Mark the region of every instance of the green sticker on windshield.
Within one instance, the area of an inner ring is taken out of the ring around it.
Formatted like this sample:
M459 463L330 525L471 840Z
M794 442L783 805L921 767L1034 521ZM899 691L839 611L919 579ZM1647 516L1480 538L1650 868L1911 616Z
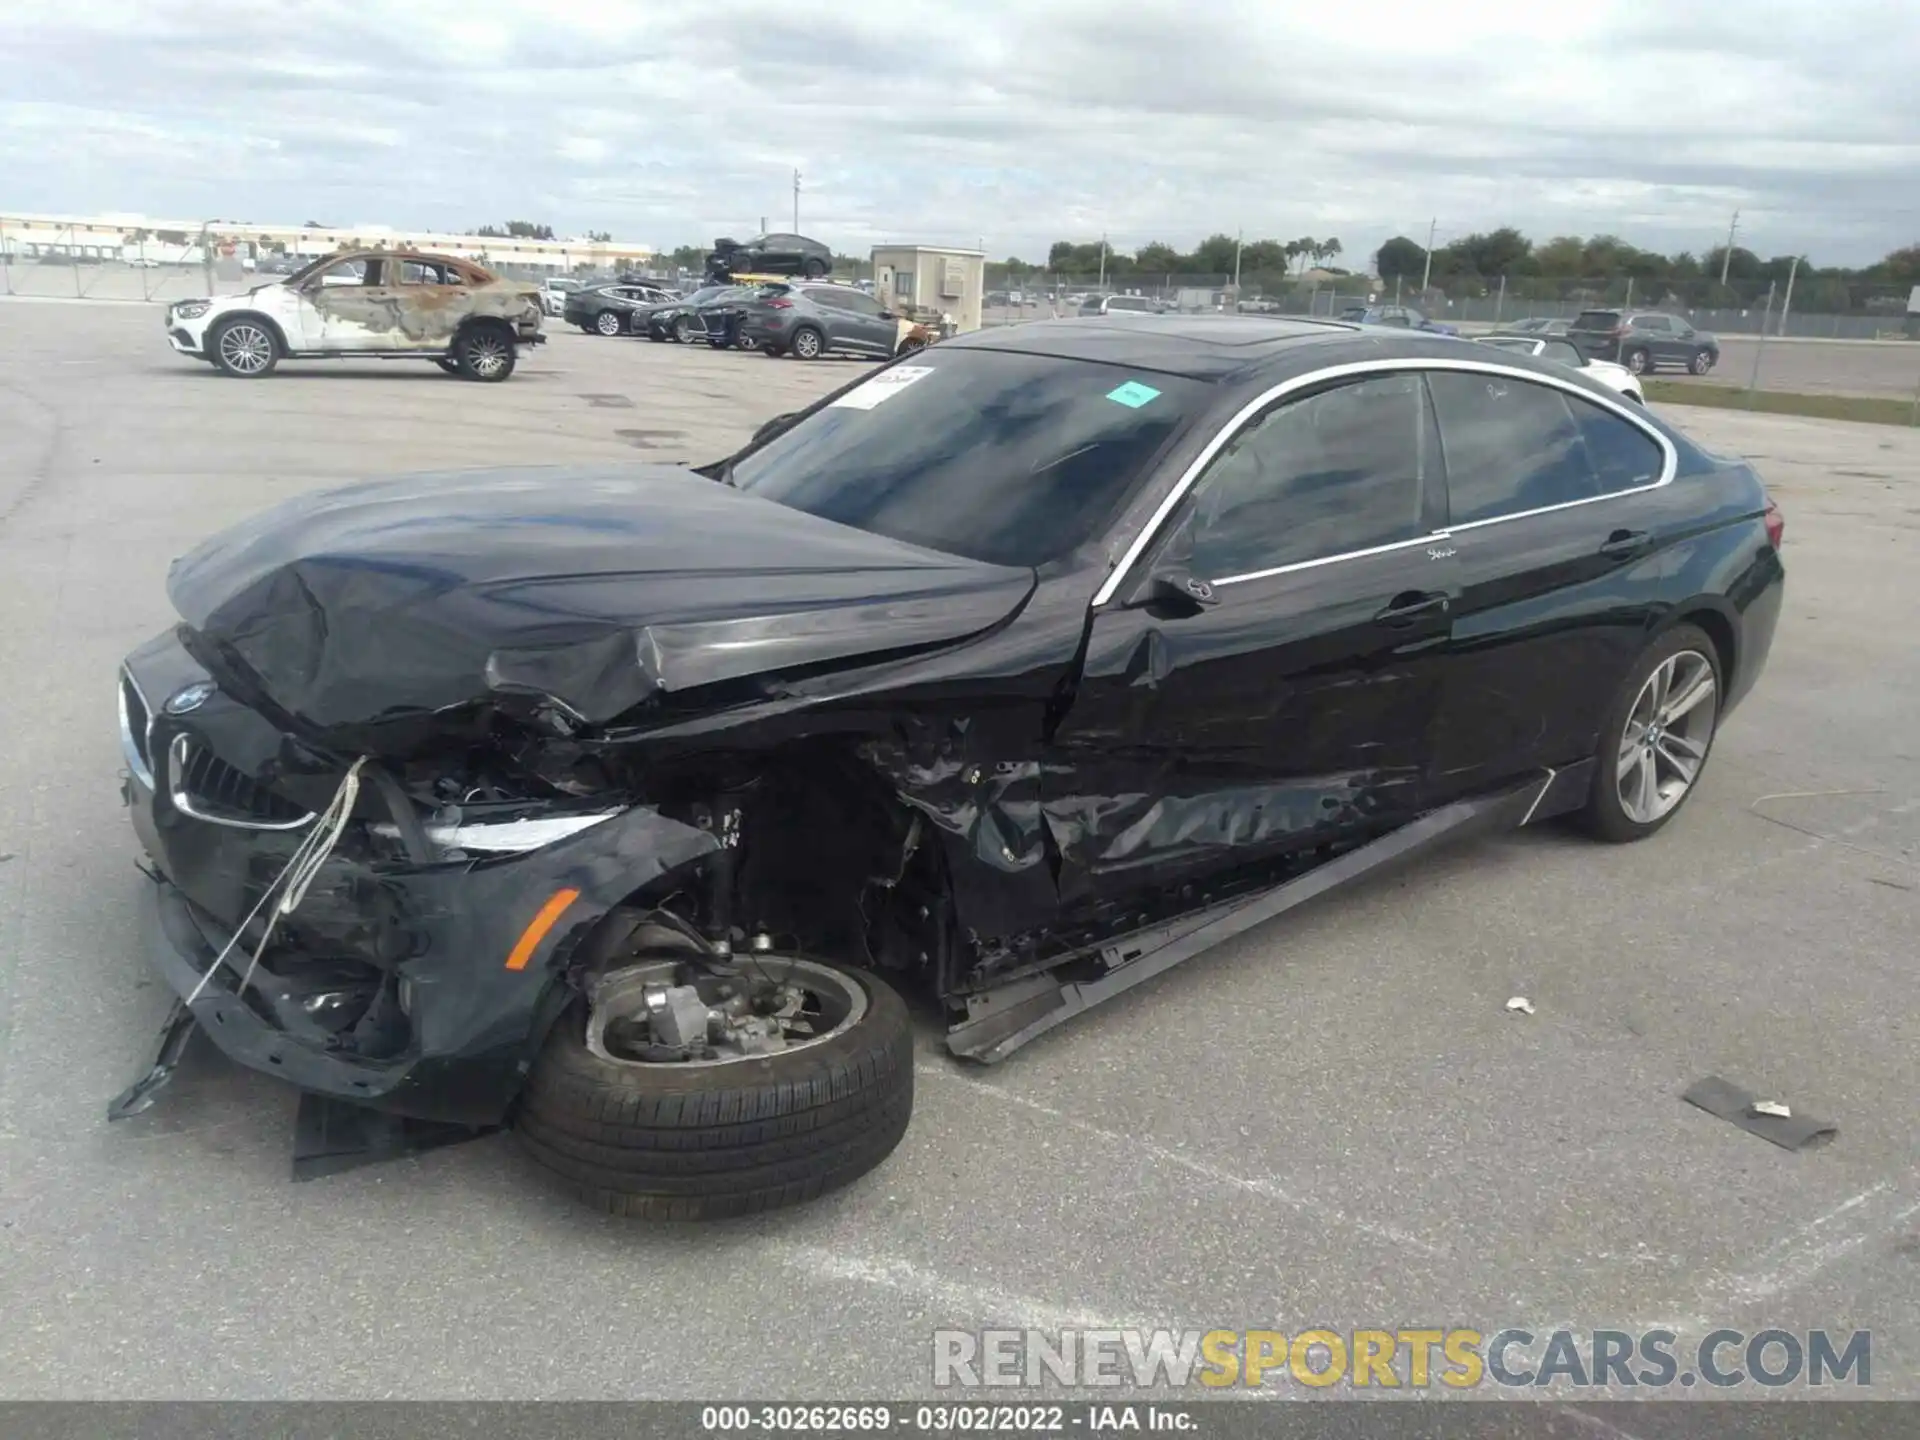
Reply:
M1160 391L1136 381L1128 381L1106 394L1108 399L1131 408L1140 408L1160 395Z

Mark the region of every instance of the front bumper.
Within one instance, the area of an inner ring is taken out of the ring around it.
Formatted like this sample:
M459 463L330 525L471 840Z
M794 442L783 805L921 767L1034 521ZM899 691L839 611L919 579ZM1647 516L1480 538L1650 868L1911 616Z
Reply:
M380 786L363 785L361 807L296 911L282 920L243 994L241 985L260 933L256 920L231 947L232 928L244 922L305 837L308 826L274 817L275 829L245 799L279 783L297 745L252 712L219 695L182 716L167 715L164 698L207 678L170 634L133 653L126 668L140 695L124 735L130 771L123 790L134 829L153 866L148 947L151 961L217 1046L234 1060L318 1093L423 1119L489 1126L503 1119L549 1026L571 995L560 975L575 948L605 912L646 884L714 850L707 833L638 806L538 849L479 859L461 856L424 864L396 860L371 841ZM175 741L181 736L256 788L222 784L223 812L197 803L174 772ZM550 916L530 946L521 943L542 915Z

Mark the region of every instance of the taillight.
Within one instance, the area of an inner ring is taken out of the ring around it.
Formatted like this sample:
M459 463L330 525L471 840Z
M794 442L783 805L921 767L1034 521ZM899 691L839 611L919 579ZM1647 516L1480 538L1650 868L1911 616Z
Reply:
M1777 551L1782 546L1784 531L1784 516L1776 502L1769 497L1763 515L1767 537L1771 546Z
M767 308L776 310L792 308L792 301L784 298L773 298L764 302Z

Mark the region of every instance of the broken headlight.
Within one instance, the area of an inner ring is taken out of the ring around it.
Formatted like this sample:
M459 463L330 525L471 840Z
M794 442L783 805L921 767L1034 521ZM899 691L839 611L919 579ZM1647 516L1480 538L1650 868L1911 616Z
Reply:
M625 806L592 812L542 815L468 816L456 810L439 813L424 826L427 838L441 857L449 860L478 856L528 853L551 845L623 814ZM373 823L372 833L390 839L399 839L399 828L391 823Z

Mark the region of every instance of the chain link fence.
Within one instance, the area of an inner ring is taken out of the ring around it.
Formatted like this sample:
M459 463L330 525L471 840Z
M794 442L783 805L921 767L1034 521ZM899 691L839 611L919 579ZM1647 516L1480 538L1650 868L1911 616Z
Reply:
M1074 313L1088 296L1135 294L1175 312L1231 311L1334 318L1356 307L1393 304L1416 307L1431 317L1472 329L1491 329L1526 318L1573 319L1586 309L1655 309L1685 316L1696 328L1727 335L1859 340L1920 339L1920 318L1908 314L1910 287L1868 284L1820 276L1797 277L1791 289L1781 280L1721 283L1717 279L1577 278L1449 276L1422 287L1417 278L1384 280L1364 276L1243 274L1238 278L1222 274L1078 274L1040 270L1018 279L990 273L985 323L1004 323Z

